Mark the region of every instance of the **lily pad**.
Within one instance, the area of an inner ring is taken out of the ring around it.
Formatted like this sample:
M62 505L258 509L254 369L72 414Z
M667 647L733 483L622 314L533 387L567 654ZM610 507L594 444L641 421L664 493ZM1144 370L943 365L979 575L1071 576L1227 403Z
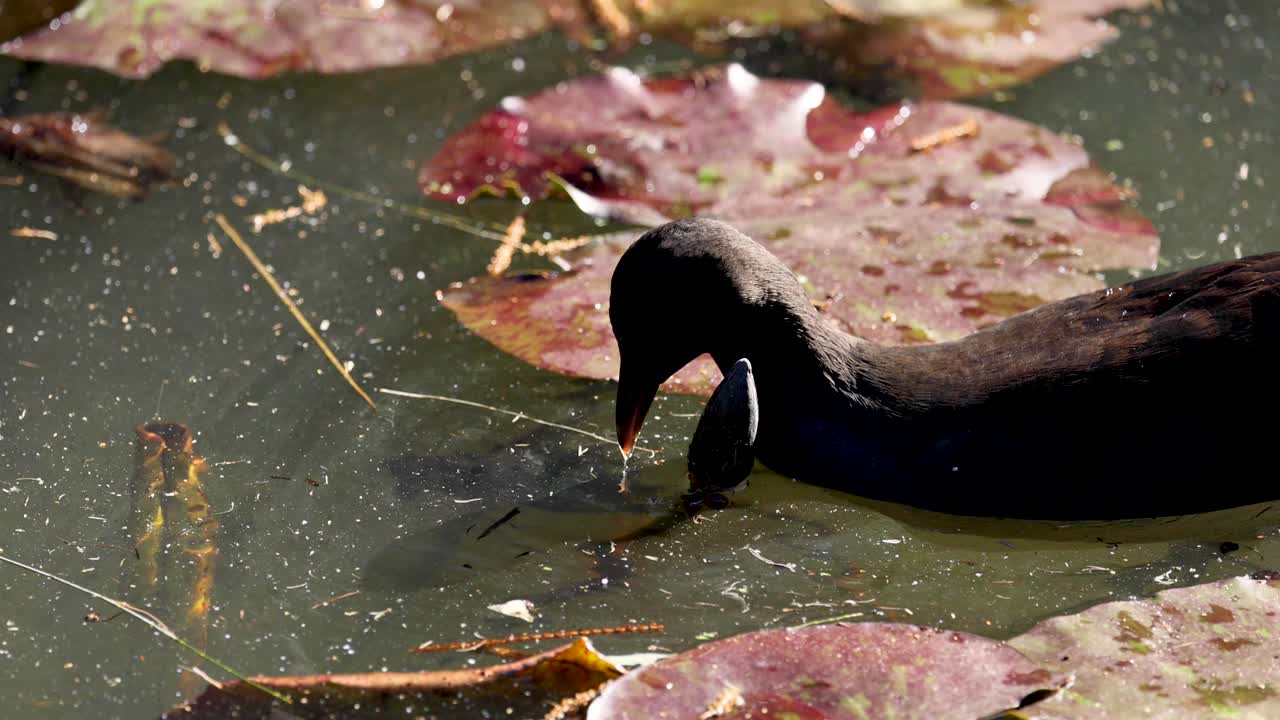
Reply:
M968 97L1002 89L1026 81L1088 53L1118 36L1117 29L1100 18L1119 9L1135 10L1150 5L1150 0L1033 0L1029 2L1005 2L934 0L929 2L860 0L831 0L831 6L847 11L855 21L834 32L829 30L809 33L810 41L825 45L855 79L872 72L912 80L917 96L932 98Z
M785 28L798 31L808 44L825 48L833 58L835 75L880 86L899 76L912 79L919 95L935 98L969 96L1022 82L1081 55L1116 37L1117 29L1098 18L1115 10L1145 7L1151 0L926 0L829 0L825 2L780 3L773 0L661 0L597 2L593 0L491 0L370 3L364 0L330 0L319 5L305 0L89 0L37 31L0 46L0 52L17 57L98 67L128 77L146 77L170 59L188 59L209 70L255 78L287 71L343 72L383 66L427 63L459 53L498 45L554 28L595 46L597 37L618 48L645 34L661 34L705 50L724 50L741 38L753 42L762 34ZM10 34L29 28L31 20L11 24Z
M344 72L384 66L430 62L462 52L494 46L543 31L550 25L547 3L530 0L503 0L460 3L434 2L399 2L371 3L360 0L328 0L319 4L310 0L84 0L74 12L43 29L0 46L0 52L15 57L98 67L126 77L146 77L171 59L190 59L204 69L248 77L260 77L286 71Z
M842 106L814 82L760 79L736 64L680 78L645 81L621 68L522 98L510 98L453 137L421 169L420 182L427 195L457 201L488 192L544 197L560 184L586 212L646 225L693 213L726 220L765 245L800 276L812 298L840 328L871 341L896 344L953 340L1033 306L1101 288L1097 270L1153 267L1159 243L1153 226L1127 203L1131 194L1090 163L1086 150L1053 132L998 113L949 102L898 104L858 114ZM572 271L476 278L441 291L438 296L468 327L501 348L541 367L582 377L615 378L618 354L608 324L609 277L619 255L635 234L609 237L567 256ZM705 357L686 368L665 389L709 394L719 375Z
M1263 719L1280 715L1280 580L1237 579L1161 592L1152 600L1105 603L1078 614L1046 620L1008 643L1044 668L1056 673L1073 673L1073 683L1061 693L1021 712L1027 717L1048 720L1083 719L1111 715L1125 707L1127 716L1153 718L1219 717Z
M644 31L680 39L702 50L725 50L739 41L756 42L761 35L778 28L795 29L807 46L823 48L832 60L830 74L858 87L880 88L903 80L914 86L910 95L935 99L973 96L1024 82L1083 55L1116 38L1118 30L1100 18L1120 9L1136 9L1151 5L1150 0L836 0L785 3L757 0L730 3L723 0L646 0L642 2L619 2L617 11L597 18L599 24L615 43Z
M632 672L611 684L589 708L588 720L616 719L726 717L843 718L976 718L1018 706L1024 697L1038 690L1056 687L1061 681L1003 643L973 635L891 623L866 623L754 632L711 643Z
M665 717L932 718L978 718L1005 710L1001 717L1046 720L1079 720L1102 717L1188 718L1272 718L1280 715L1280 638L1275 626L1280 613L1280 582L1270 573L1260 579L1245 577L1162 592L1153 599L1106 603L1077 614L1049 619L1006 643L976 636L910 625L871 623L760 631L707 644L632 672L610 685L589 710L588 719Z

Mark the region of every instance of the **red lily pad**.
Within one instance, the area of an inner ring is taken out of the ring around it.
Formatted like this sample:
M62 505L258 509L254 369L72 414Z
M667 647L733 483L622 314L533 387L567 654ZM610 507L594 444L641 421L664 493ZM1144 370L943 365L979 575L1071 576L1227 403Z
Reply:
M977 718L1018 706L1022 699L1036 690L1058 687L1060 680L1003 643L969 634L892 623L866 623L754 632L710 643L632 672L611 684L589 708L587 720L612 719L727 717L788 717L838 720L845 718Z
M210 70L250 77L300 70L340 72L385 66L432 62L454 54L495 46L555 27L590 44L596 34L618 47L645 33L666 35L704 49L721 49L741 36L752 39L781 28L798 29L809 44L826 47L837 59L838 71L858 80L886 75L911 77L923 98L965 97L1023 82L1114 39L1117 29L1097 18L1115 10L1147 6L1151 0L1037 0L1030 2L979 0L933 0L927 3L850 0L783 4L772 0L658 0L600 3L589 0L493 0L371 3L366 0L329 0L319 5L305 0L228 0L216 3L187 0L89 0L44 28L0 47L0 52L17 57L99 67L131 78L149 75L170 59L189 59ZM29 21L0 24L12 34L31 26Z
M498 45L548 29L555 0L502 0L461 3L367 2L363 0L228 0L213 3L188 0L88 0L67 16L43 29L0 46L0 52L15 57L98 67L126 77L146 77L171 59L189 59L208 70L249 77L260 77L286 71L344 72L384 66L426 63L462 52Z
M483 192L511 192L543 198L559 176L578 205L589 212L648 225L691 213L724 219L762 243L794 269L830 320L851 333L882 344L952 340L1034 306L1103 287L1096 270L1153 267L1159 243L1153 227L1128 204L1129 193L1092 164L1083 148L1047 130L991 111L945 102L895 105L860 114L843 107L812 82L762 79L735 65L683 78L644 81L624 69L564 84L525 98L510 98L456 135L420 170L423 192L438 198L461 201ZM584 377L615 378L618 360L607 317L611 269L632 236L614 237L567 256L574 269L565 273L476 278L441 291L439 298L470 328L499 347L541 367ZM665 388L709 394L719 376L704 358L687 369Z
M1022 711L1027 717L1048 720L1082 719L1114 715L1123 707L1129 716L1160 718L1213 717L1280 718L1280 580L1237 579L1165 591L1153 599L1102 604L1078 614L1049 619L1008 643L1033 661L1054 673L1074 674L1072 685L1061 693Z

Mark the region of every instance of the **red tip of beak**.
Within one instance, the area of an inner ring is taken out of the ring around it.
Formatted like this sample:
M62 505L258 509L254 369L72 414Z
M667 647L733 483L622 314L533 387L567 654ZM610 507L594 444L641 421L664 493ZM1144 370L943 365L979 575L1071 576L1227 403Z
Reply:
M658 389L656 384L641 382L623 372L620 376L616 407L616 417L619 446L625 458L630 456L637 436Z

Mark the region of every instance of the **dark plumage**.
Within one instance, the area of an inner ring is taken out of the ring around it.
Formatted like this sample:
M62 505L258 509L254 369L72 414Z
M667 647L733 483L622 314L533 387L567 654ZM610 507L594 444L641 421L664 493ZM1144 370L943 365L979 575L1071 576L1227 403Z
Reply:
M1269 454L1280 391L1280 253L1267 254L1143 280L1046 305L954 342L908 347L877 346L845 334L819 315L790 271L764 248L722 222L683 219L648 232L628 248L613 275L610 314L622 357L617 413L622 446L628 451L659 384L694 357L708 351L724 372L742 357L752 362L760 420L753 450L760 461L783 475L861 495L955 513L1020 517L1101 518L1154 516L1203 511L1278 498L1277 471Z

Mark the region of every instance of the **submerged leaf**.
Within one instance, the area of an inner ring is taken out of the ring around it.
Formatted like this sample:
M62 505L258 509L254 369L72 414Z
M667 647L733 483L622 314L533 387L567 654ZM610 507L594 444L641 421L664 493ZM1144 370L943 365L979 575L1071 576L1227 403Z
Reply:
M138 562L138 588L143 599L154 602L158 594L170 598L170 605L187 604L177 633L202 652L206 647L217 557L219 521L212 511L202 478L209 464L193 450L193 434L187 427L179 423L151 422L136 428L135 469L131 489L131 542ZM200 686L199 677L185 670L179 681L183 696L194 697Z
M1153 226L1127 204L1130 194L1091 164L1085 150L1052 132L994 112L946 102L897 105L857 114L826 97L822 87L811 82L761 79L735 65L682 78L644 81L624 69L569 83L525 98L510 98L449 140L419 173L423 190L433 196L457 201L488 190L543 197L560 181L587 212L649 225L691 213L724 219L766 246L798 274L816 304L842 329L875 342L898 344L952 340L1039 304L1101 288L1096 270L1153 267L1159 244ZM610 277L616 260L634 235L621 235L569 254L573 270L556 275L475 278L438 294L468 327L500 347L540 367L587 377L616 377L618 359L607 316ZM665 389L709 394L719 375L705 357L686 367Z

